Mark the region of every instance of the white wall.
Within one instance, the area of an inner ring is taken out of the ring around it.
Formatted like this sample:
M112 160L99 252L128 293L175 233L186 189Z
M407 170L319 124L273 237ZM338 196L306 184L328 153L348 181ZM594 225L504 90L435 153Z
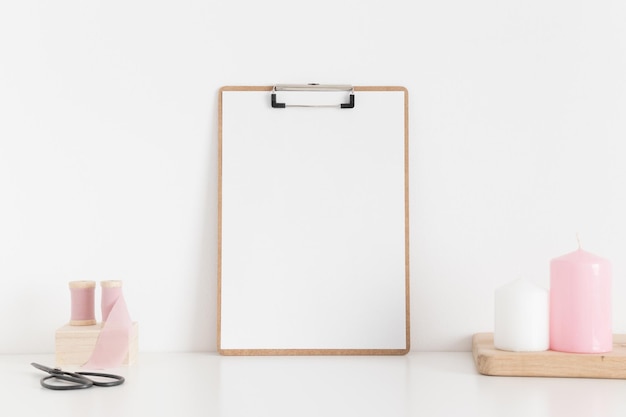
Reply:
M626 82L626 3L620 0L573 0L311 1L139 1L30 0L0 3L0 330L0 352L53 352L54 330L70 318L68 280L122 279L132 317L140 323L140 349L146 351L215 350L216 288L217 91L220 86L308 82L406 86L410 93L410 140L412 349L417 350L469 350L472 333L493 330L492 290L521 276L548 287L548 260L575 249L577 231L585 248L614 261L614 331L626 332Z

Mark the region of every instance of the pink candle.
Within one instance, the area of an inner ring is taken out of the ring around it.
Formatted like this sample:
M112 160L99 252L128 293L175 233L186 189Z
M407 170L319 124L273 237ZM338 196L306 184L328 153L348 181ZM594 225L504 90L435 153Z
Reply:
M612 348L611 299L611 265L609 261L579 248L577 251L562 256L552 260L550 266L551 285L550 292L550 349L556 351L578 353L595 353L610 352Z

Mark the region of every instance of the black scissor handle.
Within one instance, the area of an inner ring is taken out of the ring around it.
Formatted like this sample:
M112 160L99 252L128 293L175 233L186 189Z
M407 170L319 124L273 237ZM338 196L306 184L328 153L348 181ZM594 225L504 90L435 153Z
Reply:
M110 374L106 373L86 372L76 372L75 374L82 377L87 376L91 376L103 378L110 379L110 381L103 382L103 381L94 380L90 378L82 378L90 381L94 386L105 387L110 387L119 385L124 384L125 378L119 375Z
M92 387L94 385L92 381L87 378L73 376L71 373L63 373L61 374L56 374L43 377L40 381L41 386L48 389L55 390L69 390L84 389ZM70 382L68 384L51 384L46 381L51 380Z
M124 384L125 378L121 376L112 374L91 372L77 372L75 373L63 371L58 368L51 368L35 363L30 363L34 367L50 374L39 381L43 387L54 390L72 390L89 388L93 386L106 387L110 387ZM46 382L51 379L70 383L68 384L53 384ZM105 381L91 380L88 376L110 379L110 381Z

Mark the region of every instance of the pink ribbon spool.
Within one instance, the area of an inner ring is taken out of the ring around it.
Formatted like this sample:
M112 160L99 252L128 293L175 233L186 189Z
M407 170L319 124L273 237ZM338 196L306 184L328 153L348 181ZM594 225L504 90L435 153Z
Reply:
M101 299L101 303L102 321L105 322L109 316L112 309L122 294L122 281L116 280L111 280L107 281L101 281L102 295Z
M71 296L71 316L69 324L75 326L84 326L96 324L94 309L95 283L94 281L70 281L69 285Z

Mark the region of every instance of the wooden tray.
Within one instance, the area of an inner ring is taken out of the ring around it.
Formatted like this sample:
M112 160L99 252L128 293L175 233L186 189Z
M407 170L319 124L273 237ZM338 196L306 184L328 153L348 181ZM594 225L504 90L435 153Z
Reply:
M493 341L493 333L478 333L473 336L473 356L478 372L485 375L498 376L564 377L595 378L626 379L626 334L614 334L613 339L613 352L601 354L587 354L565 353L553 351L531 352L512 352L495 349Z

